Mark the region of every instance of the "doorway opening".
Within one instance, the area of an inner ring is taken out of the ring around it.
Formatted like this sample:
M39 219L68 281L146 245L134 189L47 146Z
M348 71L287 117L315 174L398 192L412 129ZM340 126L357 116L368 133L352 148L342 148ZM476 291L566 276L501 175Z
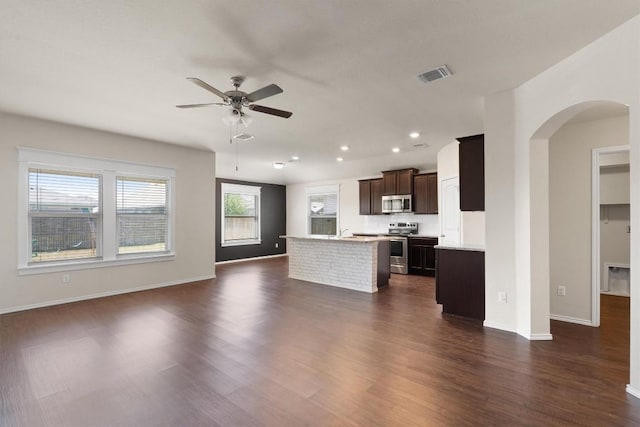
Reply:
M599 327L601 322L602 295L609 295L617 297L630 297L630 188L629 165L629 145L595 148L592 153L592 326ZM616 302L610 297L607 297L607 306L626 307L628 302Z

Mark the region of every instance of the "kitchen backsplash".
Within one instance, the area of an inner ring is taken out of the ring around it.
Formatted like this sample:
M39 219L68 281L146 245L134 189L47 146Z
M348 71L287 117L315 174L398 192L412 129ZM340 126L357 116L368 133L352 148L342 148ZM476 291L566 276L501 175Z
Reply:
M424 235L435 236L439 236L439 228L438 215L419 215L408 213L399 213L401 214L379 215L371 215L365 216L364 227L364 233L388 233L389 223L406 222L414 222L419 224L419 234Z

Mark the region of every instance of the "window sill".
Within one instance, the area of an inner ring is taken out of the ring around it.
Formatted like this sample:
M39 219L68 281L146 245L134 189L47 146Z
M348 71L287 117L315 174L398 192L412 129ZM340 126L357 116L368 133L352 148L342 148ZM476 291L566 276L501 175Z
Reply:
M221 243L221 247L244 246L247 245L258 245L262 243L262 241L260 240L245 240L247 241L227 242L223 242Z
M171 253L167 253L139 256L131 256L131 255L113 260L99 260L95 259L87 260L78 260L63 262L55 262L44 264L25 266L18 266L18 275L31 275L67 271L91 269L116 266L156 262L175 260L175 253Z

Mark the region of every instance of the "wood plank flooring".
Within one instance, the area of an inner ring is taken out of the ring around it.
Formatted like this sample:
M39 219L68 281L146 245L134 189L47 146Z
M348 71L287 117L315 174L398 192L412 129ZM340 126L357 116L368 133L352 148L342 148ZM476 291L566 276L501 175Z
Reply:
M286 258L221 265L214 280L10 314L0 316L0 426L152 426L156 425L257 426L464 426L468 425L541 426L587 425L591 426L640 425L640 401L624 393L628 377L629 327L628 298L603 296L601 329L552 321L553 342L530 342L513 334L484 328L478 323L444 315L435 303L433 278L394 275L390 287L372 295L287 279Z

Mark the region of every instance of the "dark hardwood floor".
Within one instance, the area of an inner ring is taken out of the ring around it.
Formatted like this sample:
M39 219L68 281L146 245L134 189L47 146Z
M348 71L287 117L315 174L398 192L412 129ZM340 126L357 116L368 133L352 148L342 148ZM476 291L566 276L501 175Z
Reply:
M603 296L601 329L552 321L553 342L530 342L514 334L488 329L472 321L442 315L434 300L433 278L394 275L390 287L372 295L287 279L286 258L221 265L214 280L57 306L0 316L0 426L95 426L202 425L345 426L586 425L593 426L640 425L640 401L624 393L628 377L629 328L628 299Z

